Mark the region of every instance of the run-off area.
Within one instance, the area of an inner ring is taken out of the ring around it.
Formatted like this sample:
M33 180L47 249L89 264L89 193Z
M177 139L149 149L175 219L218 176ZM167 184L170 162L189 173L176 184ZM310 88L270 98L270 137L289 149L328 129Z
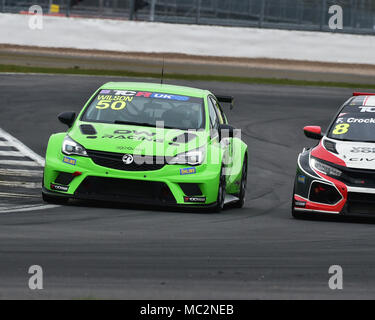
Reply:
M41 198L41 190L43 171L44 159L35 153L11 135L0 128L0 213L4 213L22 211L26 211L43 208L52 206L45 206Z

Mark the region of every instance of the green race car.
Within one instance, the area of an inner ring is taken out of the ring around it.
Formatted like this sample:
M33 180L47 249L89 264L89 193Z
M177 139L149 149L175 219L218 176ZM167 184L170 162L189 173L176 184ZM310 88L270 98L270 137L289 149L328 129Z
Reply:
M161 84L130 82L111 82L105 84L95 92L78 115L73 112L64 112L59 115L59 120L69 127L67 132L54 134L50 137L47 148L42 190L43 200L47 202L63 204L70 199L81 199L157 205L206 207L218 211L222 210L225 203L232 202L234 206L242 207L245 203L248 153L246 144L241 140L240 131L230 126L219 102L234 104L231 96L216 96L206 90Z

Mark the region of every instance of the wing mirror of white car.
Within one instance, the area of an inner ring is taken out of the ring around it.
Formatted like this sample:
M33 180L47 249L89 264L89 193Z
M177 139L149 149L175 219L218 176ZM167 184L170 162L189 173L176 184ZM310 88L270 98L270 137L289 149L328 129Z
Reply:
M319 140L322 138L322 130L320 126L307 126L305 127L304 128L304 132L305 136L312 139Z

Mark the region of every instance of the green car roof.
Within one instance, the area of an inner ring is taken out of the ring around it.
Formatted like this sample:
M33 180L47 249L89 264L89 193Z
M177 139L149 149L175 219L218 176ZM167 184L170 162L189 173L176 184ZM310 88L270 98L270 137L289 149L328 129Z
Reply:
M209 91L200 89L183 86L170 85L166 84L151 83L139 82L109 82L100 87L100 89L108 89L129 90L144 91L166 93L179 95L183 95L202 98L209 94Z

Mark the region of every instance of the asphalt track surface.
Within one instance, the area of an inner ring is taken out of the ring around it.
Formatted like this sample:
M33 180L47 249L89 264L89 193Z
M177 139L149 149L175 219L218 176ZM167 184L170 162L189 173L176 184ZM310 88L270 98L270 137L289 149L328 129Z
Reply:
M227 114L232 124L243 130L243 137L249 146L248 194L245 209L228 209L219 214L166 211L139 207L116 206L80 203L49 209L24 212L0 213L0 298L59 298L80 299L84 298L165 299L221 299L356 298L375 298L375 225L370 220L295 220L291 218L290 204L297 155L301 148L315 144L303 136L302 127L307 124L326 126L338 107L351 93L350 89L254 85L208 82L174 82L175 83L210 89L214 92L235 95L236 108ZM0 127L10 133L40 155L44 154L49 135L66 129L57 120L56 115L63 110L79 110L92 92L104 82L126 80L120 78L55 75L20 75L2 74L0 78ZM35 264L42 265L44 273L44 290L33 291L28 288L28 267ZM339 264L344 270L344 289L332 291L328 286L328 267ZM0 202L11 201L21 202L26 200L0 198ZM41 202L40 198L32 201Z

